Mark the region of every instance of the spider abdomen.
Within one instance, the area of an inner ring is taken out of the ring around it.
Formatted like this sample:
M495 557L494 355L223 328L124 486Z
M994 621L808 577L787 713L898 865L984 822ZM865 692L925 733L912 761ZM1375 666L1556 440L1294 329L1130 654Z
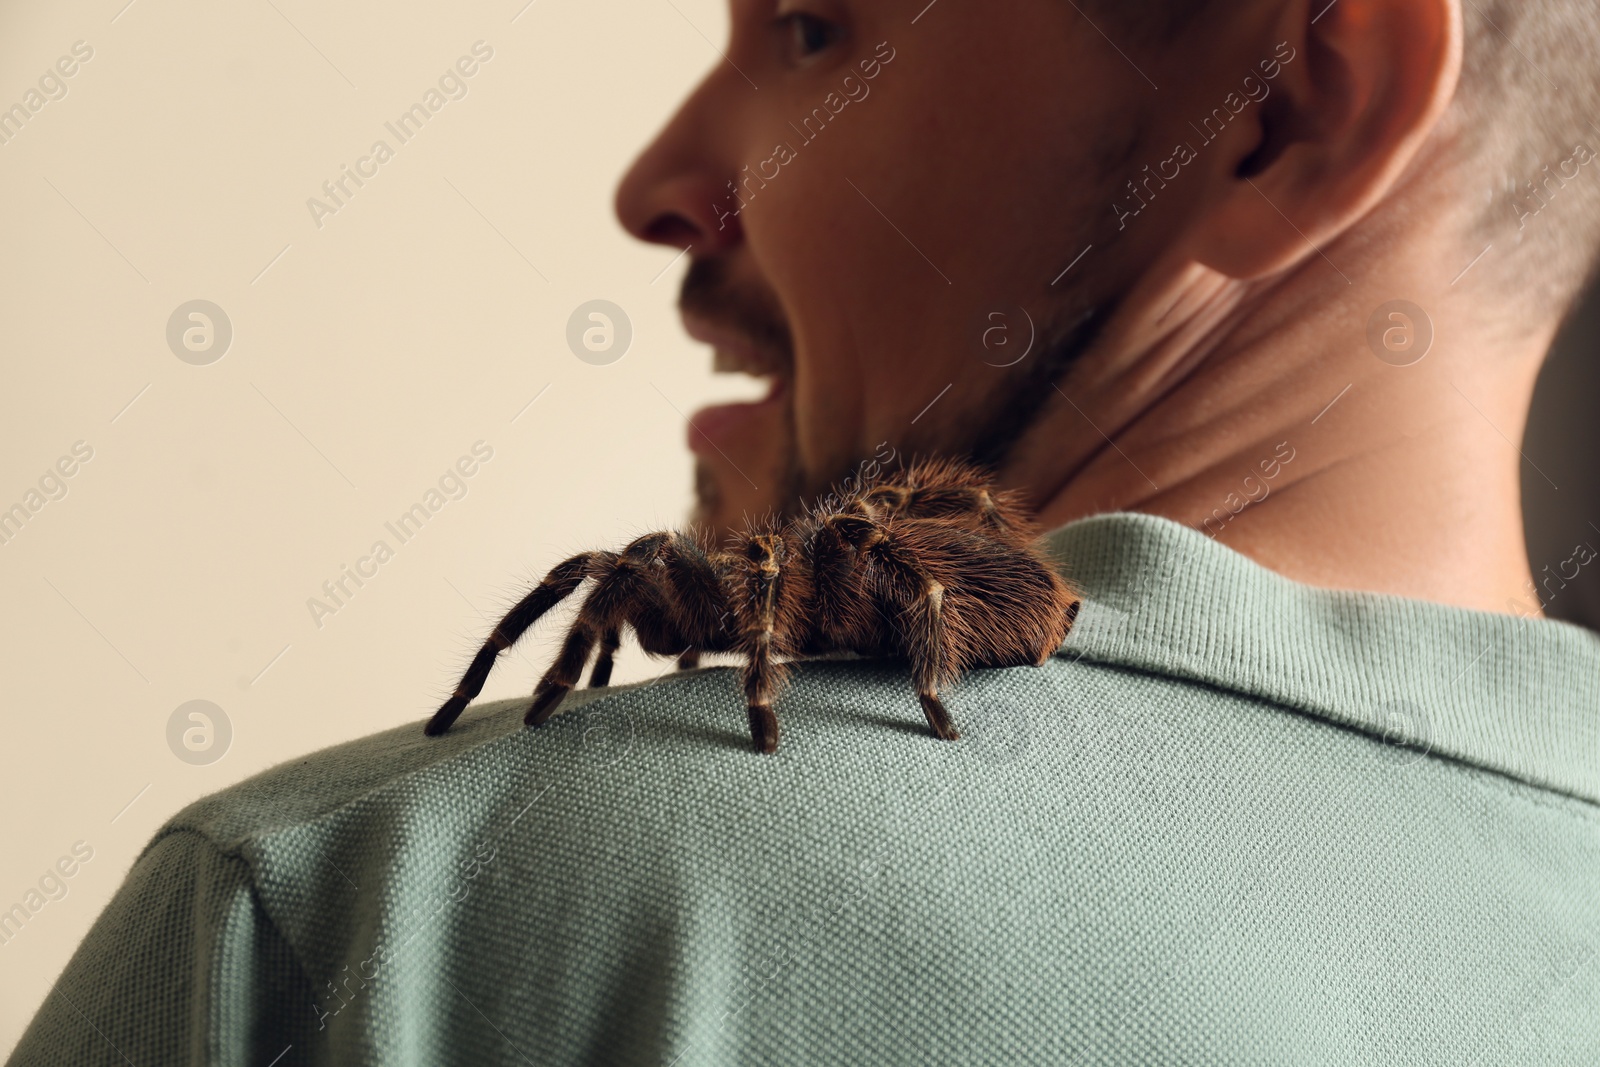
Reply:
M1034 554L990 535L932 520L907 520L894 523L889 530L937 593L928 597L942 616L947 658L939 678L944 685L967 670L1039 664L1062 644L1071 625L1068 608L1076 598L1055 570Z

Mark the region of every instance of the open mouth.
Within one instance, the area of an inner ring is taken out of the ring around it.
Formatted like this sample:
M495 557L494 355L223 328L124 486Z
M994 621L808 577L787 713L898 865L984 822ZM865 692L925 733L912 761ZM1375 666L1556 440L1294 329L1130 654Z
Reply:
M765 436L779 430L789 390L789 367L779 355L758 345L743 334L696 315L684 313L684 328L691 338L713 346L713 371L720 374L744 374L769 383L765 395L756 400L712 405L696 411L691 418L688 439L689 449L697 455L727 454L731 451L741 451L753 436Z

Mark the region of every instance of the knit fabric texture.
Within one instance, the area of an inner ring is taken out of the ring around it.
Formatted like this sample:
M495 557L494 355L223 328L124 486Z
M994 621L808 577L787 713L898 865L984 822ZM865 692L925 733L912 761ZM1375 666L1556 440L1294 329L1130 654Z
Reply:
M1295 584L1179 523L1114 513L1054 530L1048 547L1086 596L1077 627L1045 667L972 672L945 695L963 739L942 743L928 734L903 662L841 659L802 662L777 705L784 739L773 757L751 752L736 669L672 672L653 683L573 693L563 713L536 731L521 726L526 700L484 703L437 740L416 723L291 762L188 807L156 835L57 982L10 1062L21 1065L862 1064L1600 1064L1600 638L1575 626Z

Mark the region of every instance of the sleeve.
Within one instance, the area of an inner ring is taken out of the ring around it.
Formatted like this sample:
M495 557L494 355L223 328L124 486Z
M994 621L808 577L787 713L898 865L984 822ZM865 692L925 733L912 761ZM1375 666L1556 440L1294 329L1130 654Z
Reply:
M15 1067L55 1065L196 1064L277 1064L282 1067L304 1060L288 1053L296 1044L309 1045L306 1018L314 1018L312 988L287 942L262 908L246 861L225 854L199 832L178 830L161 837L143 854L75 953L21 1039L9 1063Z

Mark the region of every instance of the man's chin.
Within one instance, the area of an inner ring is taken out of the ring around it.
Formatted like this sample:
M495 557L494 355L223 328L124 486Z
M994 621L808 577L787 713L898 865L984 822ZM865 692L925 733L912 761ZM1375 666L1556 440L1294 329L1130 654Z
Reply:
M691 523L708 532L718 541L725 539L729 532L725 508L726 502L720 481L716 473L705 459L696 456L694 463L694 503L689 516Z
M687 440L695 457L695 504L691 516L693 522L720 540L745 531L753 524L795 513L801 505L793 414L788 402L724 405L719 409L706 409L694 414Z
M695 502L690 520L721 543L763 521L793 513L799 504L798 496L791 493L792 482L785 464L758 473L754 470L741 471L720 458L696 456L694 479Z

